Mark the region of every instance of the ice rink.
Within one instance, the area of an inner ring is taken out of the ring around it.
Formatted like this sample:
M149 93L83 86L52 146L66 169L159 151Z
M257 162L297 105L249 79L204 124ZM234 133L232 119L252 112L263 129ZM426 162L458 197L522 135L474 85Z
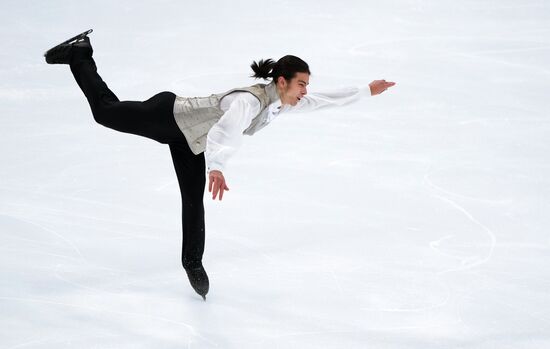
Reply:
M0 51L0 349L183 348L291 348L537 349L550 348L550 1L527 0L273 1L27 1L1 0ZM193 290L181 265L181 198L168 147L153 140L108 129L95 122L87 102L66 65L46 65L42 53L58 43L89 28L99 73L121 100L144 100L163 90L182 96L204 96L265 81L249 78L251 61L293 54L307 61L311 70L309 92L366 84L378 78L398 83L384 93L345 106L301 114L283 114L244 143L224 172L230 191L214 202L206 190L206 246L203 262L211 281L206 303Z

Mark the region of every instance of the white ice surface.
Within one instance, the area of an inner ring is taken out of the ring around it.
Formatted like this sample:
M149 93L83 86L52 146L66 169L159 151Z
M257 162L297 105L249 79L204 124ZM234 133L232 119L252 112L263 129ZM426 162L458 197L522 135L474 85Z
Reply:
M550 348L550 142L550 3L546 1L401 0L391 1L129 1L1 1L0 102L0 348L419 348ZM142 100L167 89L183 96L202 96L257 82L249 77L251 60L294 54L309 62L311 68L310 91L387 79L398 84L383 94L349 106L308 114L283 115L245 142L224 173L230 188L220 203L205 196L207 237L204 263L212 283L206 302L193 292L180 265L181 207L179 190L167 146L145 138L113 131L94 122L86 101L66 66L46 65L41 54L49 47L90 27L99 73L121 100Z

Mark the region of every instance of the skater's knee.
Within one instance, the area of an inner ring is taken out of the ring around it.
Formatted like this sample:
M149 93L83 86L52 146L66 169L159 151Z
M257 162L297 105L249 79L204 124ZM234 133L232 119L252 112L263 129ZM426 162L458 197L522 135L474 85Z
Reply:
M97 123L102 125L107 126L109 123L113 118L113 110L107 105L98 105L91 109L93 114L94 119Z
M108 121L107 113L103 112L105 111L100 109L96 109L92 111L94 119L97 123L102 125L106 125Z

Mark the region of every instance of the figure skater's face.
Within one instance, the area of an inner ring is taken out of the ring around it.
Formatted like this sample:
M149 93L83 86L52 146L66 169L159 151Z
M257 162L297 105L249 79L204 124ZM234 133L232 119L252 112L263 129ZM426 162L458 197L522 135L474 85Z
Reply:
M303 96L307 94L307 85L309 85L309 74L300 72L297 72L293 78L289 81L285 80L282 76L278 78L277 83L277 87L282 104L289 104L295 106Z

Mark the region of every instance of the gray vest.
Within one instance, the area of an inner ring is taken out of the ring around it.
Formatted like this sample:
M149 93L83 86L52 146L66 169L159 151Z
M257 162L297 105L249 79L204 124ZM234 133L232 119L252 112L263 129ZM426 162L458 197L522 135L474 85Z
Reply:
M183 97L177 96L174 105L174 117L177 124L184 135L191 150L196 155L205 151L207 135L210 129L220 119L224 112L220 107L220 102L222 98L231 93L239 91L250 92L260 101L260 112L253 119L250 126L242 134L252 135L258 129L258 125L261 121L259 117L263 110L271 104L278 96L274 93L268 93L266 90L266 84L256 84L248 87L236 88L223 93L213 94L207 97ZM274 85L270 85L271 90L274 91Z

